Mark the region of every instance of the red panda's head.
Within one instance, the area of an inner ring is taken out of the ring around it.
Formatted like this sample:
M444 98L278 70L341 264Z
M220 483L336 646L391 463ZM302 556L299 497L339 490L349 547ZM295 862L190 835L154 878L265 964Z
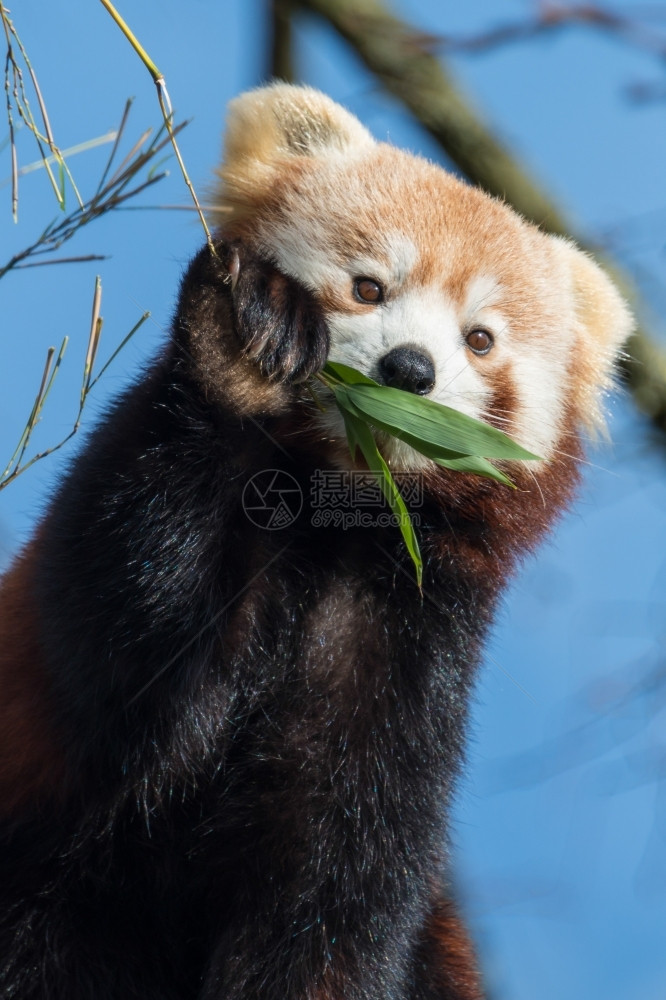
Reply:
M313 89L277 84L244 94L231 103L218 199L229 212L223 231L271 260L278 270L308 288L322 309L330 334L330 359L351 365L381 382L395 384L496 424L534 453L550 460L574 427L592 430L602 424L600 400L609 384L615 355L632 327L625 304L604 272L570 242L542 233L502 203L421 158L378 141L348 112ZM407 446L392 439L384 448L393 467L415 468L425 461ZM343 436L342 422L333 406L320 418L324 434Z

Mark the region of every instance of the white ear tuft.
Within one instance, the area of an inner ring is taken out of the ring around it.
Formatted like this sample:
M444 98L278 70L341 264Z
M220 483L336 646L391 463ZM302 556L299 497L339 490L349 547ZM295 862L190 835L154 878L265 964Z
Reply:
M244 93L232 101L229 106L222 167L218 172L223 182L217 193L216 202L247 203L267 189L276 171L289 169L289 165L302 158L329 158L344 154L347 158L359 155L375 145L375 140L354 116L319 91L308 87L277 83Z
M267 161L284 156L314 156L335 152L347 152L355 146L365 148L375 141L356 118L325 95L309 87L278 83L244 93L230 103L225 146L225 162L229 167L242 159L258 159Z
M634 328L633 317L616 287L599 265L586 253L577 248L572 241L556 237L554 241L558 253L563 255L571 277L578 326L574 384L578 395L576 403L580 419L591 430L603 430L605 426L601 404L602 393L612 386L614 367L619 351Z

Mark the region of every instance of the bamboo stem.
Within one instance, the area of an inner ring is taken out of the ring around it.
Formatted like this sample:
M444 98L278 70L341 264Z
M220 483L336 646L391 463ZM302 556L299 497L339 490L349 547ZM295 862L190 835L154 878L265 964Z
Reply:
M173 111L166 84L165 78L125 21L118 12L110 0L99 0L130 43L150 74L156 87L158 99L164 122L166 128L185 183L195 206L211 252L216 253L213 242L212 237L177 143L173 126Z

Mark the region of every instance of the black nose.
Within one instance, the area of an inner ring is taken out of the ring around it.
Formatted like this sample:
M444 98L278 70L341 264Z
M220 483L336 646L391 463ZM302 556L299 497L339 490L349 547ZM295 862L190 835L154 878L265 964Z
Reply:
M380 379L387 385L420 395L426 395L431 392L435 385L435 371L433 362L429 356L411 348L405 347L399 347L392 350L381 359L379 363Z

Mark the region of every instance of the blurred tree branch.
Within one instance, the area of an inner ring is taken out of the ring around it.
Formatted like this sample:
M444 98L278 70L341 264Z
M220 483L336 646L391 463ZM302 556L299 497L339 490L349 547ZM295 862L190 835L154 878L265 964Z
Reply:
M292 0L270 0L270 16L272 33L271 38L271 47L270 68L271 76L286 82L294 82L294 73L292 53L292 22L293 4Z
M552 200L529 176L512 155L498 142L469 101L463 97L437 57L433 53L433 38L417 30L391 12L382 0L293 0L294 4L327 20L389 92L398 98L440 145L446 154L470 181L508 202L521 214L550 232L567 235L575 233ZM666 353L642 330L637 330L628 345L629 358L623 363L624 374L637 406L662 432L666 432ZM631 282L611 263L610 268L627 295L631 296ZM598 257L599 249L588 246Z
M536 16L504 24L487 31L465 37L443 36L435 41L438 51L477 53L487 52L499 46L529 40L541 35L575 27L588 27L614 35L629 43L662 59L666 52L666 38L656 33L653 27L641 21L641 14L647 21L650 9L637 9L636 16L629 17L598 4L549 2L545 0L539 6Z

